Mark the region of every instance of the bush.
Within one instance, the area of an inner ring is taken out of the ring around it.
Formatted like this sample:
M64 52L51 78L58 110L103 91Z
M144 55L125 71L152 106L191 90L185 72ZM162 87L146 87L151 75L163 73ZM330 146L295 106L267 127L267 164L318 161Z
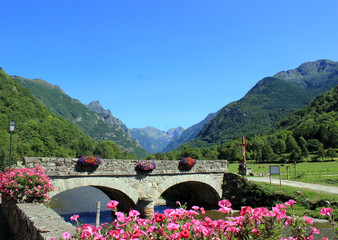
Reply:
M18 203L31 202L37 201L38 202L43 202L49 199L47 193L54 190L54 189L48 176L45 175L43 169L39 166L35 166L35 168L28 168L8 169L4 172L0 172L0 191L2 198L11 199Z

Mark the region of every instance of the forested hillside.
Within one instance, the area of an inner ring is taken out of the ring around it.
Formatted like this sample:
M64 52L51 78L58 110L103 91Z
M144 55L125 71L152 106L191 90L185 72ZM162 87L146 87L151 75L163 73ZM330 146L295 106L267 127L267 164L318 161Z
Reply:
M147 151L121 127L117 127L110 122L105 122L105 118L94 112L78 100L72 98L63 92L58 86L54 86L40 79L33 80L15 76L13 78L17 80L25 87L32 91L35 97L49 109L53 112L69 121L74 123L79 126L82 131L96 140L111 140L121 147L123 151L127 151L131 153L135 153L137 157L142 158L147 155Z
M297 139L301 137L310 140L315 139L322 143L324 148L334 148L338 147L338 85L331 90L325 93L320 95L305 108L294 113L289 116L283 120L274 127L274 133L283 130L288 130L293 132L293 136Z
M75 125L52 113L42 104L36 100L31 92L22 86L14 79L9 76L0 68L0 159L3 167L3 163L7 164L9 159L10 135L8 131L9 121L14 120L16 124L13 136L13 156L14 160L18 160L23 156L62 156L66 157L71 156L80 156L93 152L95 145L95 140L85 134Z
M301 162L306 158L315 161L326 159L331 159L337 156L338 144L338 85L333 89L318 96L309 104L304 108L293 113L278 123L275 128L271 129L269 133L263 135L259 134L249 134L245 135L247 143L252 143L247 148L247 159L259 162ZM180 150L172 151L164 154L158 153L154 155L150 155L146 158L153 159L178 159L184 157L190 156L197 159L226 159L230 161L242 161L242 152L238 144L241 143L241 138L234 138L220 145L215 145L208 148L199 148L188 145L184 145Z
M278 122L293 112L304 107L320 93L327 91L338 84L338 63L326 60L319 60L319 61L304 63L297 69L279 73L272 77L265 78L258 82L243 98L238 101L230 103L220 110L216 117L206 124L197 137L188 144L198 147L205 147L216 144L220 144L240 136L250 134L261 134L266 133Z
M0 168L9 165L10 143L9 123L13 120L16 124L12 140L13 163L20 160L24 156L57 157L78 157L90 154L95 154L103 158L136 158L136 156L122 151L121 148L111 141L103 140L97 142L92 138L82 132L76 124L72 123L53 113L35 98L31 91L25 88L18 82L6 74L0 67Z

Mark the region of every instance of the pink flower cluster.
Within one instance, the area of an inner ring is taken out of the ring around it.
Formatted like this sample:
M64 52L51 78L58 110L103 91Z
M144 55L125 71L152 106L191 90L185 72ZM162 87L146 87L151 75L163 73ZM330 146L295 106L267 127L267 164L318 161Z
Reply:
M4 172L0 172L0 191L2 198L12 199L19 203L36 201L43 202L49 199L47 193L54 190L54 189L48 176L44 174L42 167L38 166L33 167L35 168L28 168L8 169Z
M173 240L186 239L213 239L217 240L226 239L270 239L295 240L299 239L308 240L314 239L313 234L320 234L319 230L311 226L312 232L309 234L305 234L304 227L312 224L312 219L305 217L298 217L294 215L291 217L286 216L286 210L287 206L292 207L295 202L293 199L283 204L278 204L270 210L263 207L253 209L247 206L240 211L238 217L226 217L225 219L213 220L207 217L199 220L197 216L201 213L204 214L204 209L197 206L192 207L191 211L181 207L177 209L167 209L163 213L155 213L152 219L143 219L139 217L140 213L136 210L132 210L127 214L117 211L118 201L112 201L106 205L108 208L114 210L116 218L111 224L105 223L98 227L87 224L80 225L78 222L79 215L75 215L70 218L78 223L78 227L75 236L71 236L67 231L63 235L63 239L101 239L106 240L110 239L123 240L132 239L136 240L147 239L169 239ZM226 212L232 211L231 204L228 200L221 200L219 204L221 212ZM291 226L292 236L283 236L282 229L287 226ZM323 210L324 215L330 214L330 210Z

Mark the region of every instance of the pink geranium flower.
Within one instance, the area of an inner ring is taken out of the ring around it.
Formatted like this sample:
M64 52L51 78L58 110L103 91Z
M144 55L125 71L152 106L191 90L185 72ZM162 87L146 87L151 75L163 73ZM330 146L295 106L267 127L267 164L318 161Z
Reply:
M107 208L110 209L115 209L116 207L119 203L118 201L112 200L108 203L107 204Z
M319 213L325 216L328 216L329 217L331 212L334 210L331 208L322 208Z
M291 199L283 204L290 206L292 208L293 208L293 204L297 203L295 200Z
M174 223L170 223L167 225L167 229L174 231L178 229L180 226L179 224Z
M70 233L68 232L66 232L62 235L63 239L69 239L70 237Z
M232 205L230 201L226 199L222 199L224 200L220 200L218 203L219 206L222 207L231 207Z
M132 210L130 211L129 212L129 217L136 217L140 215L140 213L136 210Z
M313 219L305 216L303 216L303 218L305 221L307 223L312 225L313 223Z
M314 227L310 226L310 227L312 230L312 231L310 235L315 234L320 234L320 231Z
M70 217L70 220L73 221L77 221L77 220L79 217L79 215L72 215L74 216Z

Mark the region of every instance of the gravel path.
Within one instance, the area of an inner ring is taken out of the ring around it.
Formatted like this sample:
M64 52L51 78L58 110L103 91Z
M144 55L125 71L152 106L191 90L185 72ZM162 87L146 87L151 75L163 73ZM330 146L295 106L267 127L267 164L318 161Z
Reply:
M282 180L281 183L283 185L307 189L333 194L337 194L338 196L338 187L322 185L317 184L307 183L295 181L286 180ZM262 182L264 182L269 183L270 181L269 177L249 177L248 175L247 179L251 181ZM278 179L272 178L271 181L272 184L280 184L280 180Z

